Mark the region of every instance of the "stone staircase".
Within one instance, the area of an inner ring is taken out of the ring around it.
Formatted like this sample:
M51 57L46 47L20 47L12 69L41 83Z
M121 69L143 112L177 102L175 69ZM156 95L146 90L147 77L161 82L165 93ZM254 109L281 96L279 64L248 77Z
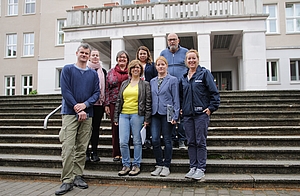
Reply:
M98 151L101 161L97 163L87 163L84 173L85 177L89 183L99 183L139 185L178 186L207 186L256 188L265 187L280 187L299 188L300 179L300 91L292 90L288 91L235 91L221 92L221 104L219 110L212 115L208 137L208 152L207 169L205 179L198 182L190 180L184 178L184 174L189 170L189 163L187 150L174 149L170 176L164 178L160 177L151 177L150 172L154 169L155 163L152 149L143 150L143 160L140 175L133 177L120 177L116 174L122 167L121 162L113 162L111 157L112 151L110 129L110 124L108 120L104 120L101 126ZM55 114L49 119L47 129L43 128L45 116L61 104L61 95L32 95L30 96L0 96L0 178L29 179L41 180L45 179L59 181L61 169L61 145L58 139L58 134L61 124L61 117L59 112Z

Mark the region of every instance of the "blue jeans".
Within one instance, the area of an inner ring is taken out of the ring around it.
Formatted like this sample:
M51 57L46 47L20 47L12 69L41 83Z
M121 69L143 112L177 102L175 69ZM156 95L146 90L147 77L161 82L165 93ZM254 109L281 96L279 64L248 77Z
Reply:
M172 129L173 125L169 122L167 122L167 115L162 115L156 114L152 116L151 127L152 140L153 150L154 155L156 159L156 165L161 166L165 166L169 168L171 163L172 155ZM163 157L161 145L161 141L160 137L161 135L163 136L164 144L165 144L164 153L164 160L163 162Z
M190 161L190 168L196 167L197 169L201 169L205 172L206 166L207 153L206 142L209 122L210 120L209 116L205 113L204 113L200 115L184 117L184 126L186 134L187 140L188 149L188 153Z
M122 162L123 166L130 167L130 151L129 140L132 132L133 139L134 151L134 159L132 163L132 165L134 165L140 167L140 165L142 157L142 144L140 132L144 122L144 116L140 116L137 114L123 114L121 113L119 117L119 135L120 147L122 158Z

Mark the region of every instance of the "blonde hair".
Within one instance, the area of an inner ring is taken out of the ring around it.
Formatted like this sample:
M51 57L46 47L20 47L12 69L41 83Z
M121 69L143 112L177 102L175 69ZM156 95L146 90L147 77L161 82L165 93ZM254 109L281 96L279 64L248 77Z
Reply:
M157 64L158 60L161 60L165 62L168 67L168 62L164 56L160 56L156 59L155 64Z
M133 60L129 63L128 68L128 74L132 77L131 71L134 66L135 68L135 65L139 65L140 69L141 69L140 76L140 78L143 74L143 70L144 72L143 67L140 62L139 60Z
M190 53L195 53L198 60L199 62L200 60L198 51L194 49L191 49L186 52L185 61L186 67L187 65L187 55Z

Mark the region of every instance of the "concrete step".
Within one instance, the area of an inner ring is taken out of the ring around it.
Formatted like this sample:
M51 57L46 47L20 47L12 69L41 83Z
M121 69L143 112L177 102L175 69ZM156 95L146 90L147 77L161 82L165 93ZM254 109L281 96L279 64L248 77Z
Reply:
M240 97L269 97L299 97L300 95L300 91L298 90L250 90L244 91L238 90L234 90L232 91L220 91L220 96L225 97L233 97L231 98Z
M274 105L252 105L220 105L219 109L212 115L219 113L226 112L238 112L240 111L245 112L250 112L255 111L253 112L260 111L272 111L276 112L281 111L299 111L300 109L300 105L294 105L286 104L280 103L282 104Z
M250 135L240 136L212 136L208 135L207 142L207 146L300 146L300 135L286 136L254 136ZM24 143L31 144L29 143L36 144L60 144L59 140L58 135L44 135L38 134L40 135L32 134L0 134L0 143ZM111 145L112 141L112 135L99 135L99 144L104 145ZM162 143L163 145L163 138Z
M300 110L298 110L296 111L253 111L235 111L229 112L231 111L226 112L222 111L219 111L215 113L211 116L211 119L222 119L227 118L225 119L236 118L247 118L247 119L251 118L255 119L260 118L274 118L272 119L279 118L300 118Z
M297 160L229 160L211 159L207 159L207 168L206 173L220 173L227 174L231 173L240 174L250 173L255 174L267 174L271 173L282 174L294 174L299 172L300 166L300 162ZM42 155L20 155L4 154L0 154L0 166L15 167L21 166L22 167L52 168L62 168L62 161L60 156ZM121 162L114 162L111 157L100 157L100 162L87 162L85 168L88 170L106 171L117 172L122 166ZM189 159L172 159L171 167L170 168L171 172L180 173L184 174L188 171L189 165ZM147 158L142 158L141 168L143 172L149 172L149 173L155 169L155 159Z
M223 118L221 119L211 119L210 122L210 126L213 127L240 127L271 126L299 126L300 124L300 118L246 118ZM0 126L44 126L44 119L0 119ZM49 119L48 123L48 126L61 126L61 119Z
M300 118L300 110L295 111L249 111L226 111L228 112L222 111L218 111L214 113L211 117L211 119L230 118L282 118ZM47 114L40 112L42 113L31 113L27 112L25 113L0 113L1 118L4 119L26 119L30 116L30 119L44 119L47 115ZM61 114L58 112L51 116L51 119L61 119Z
M249 135L253 136L257 135L272 136L283 136L300 135L300 126L264 126L260 127L258 126L256 127L209 127L208 132L209 136L245 136ZM0 134L27 134L44 135L42 134L49 135L58 135L60 130L61 126L50 126L45 129L41 126L11 126L0 126ZM111 126L101 126L99 134L102 135L111 135Z
M286 159L291 160L295 160L300 159L300 146L293 147L289 146L261 146L257 147L245 146L208 146L208 157L215 159L253 159L255 160L260 159L264 160L273 159L283 160ZM8 154L47 155L61 155L61 144L34 144L12 143L0 143L0 152L4 154ZM112 145L98 145L98 152L99 156L104 157L110 157L112 154ZM183 158L187 159L188 155L187 150L180 150L174 147L173 152L173 159ZM143 158L153 158L153 151L150 149L143 149ZM131 153L133 153L133 148L131 145Z
M264 104L271 105L276 105L284 103L292 105L300 105L300 103L299 98L289 98L291 99L286 98L278 99L275 98L265 97L265 99L257 98L245 97L241 99L227 99L227 100L221 97L220 100L220 105L266 105ZM247 101L244 100L247 99Z
M300 178L300 174L228 174L210 173L206 174L204 179L200 181L196 181L184 178L184 173L172 173L167 177L158 177L152 176L147 172L142 172L137 176L127 176L121 177L117 175L117 172L92 170L84 170L84 177L87 181L87 183L91 183L119 185L136 186L147 185L173 187L214 187L231 188L235 187L252 188L263 188L267 187L270 188L274 187L279 188L299 188ZM0 167L0 174L1 178L22 179L40 179L60 181L61 168L46 168L24 167Z
M47 115L54 110L57 106L45 106L27 107L20 107L22 106L12 107L6 106L1 108L0 107L0 112L1 114L10 113L18 114L21 113L42 113L46 116ZM61 112L59 111L56 113L58 114Z

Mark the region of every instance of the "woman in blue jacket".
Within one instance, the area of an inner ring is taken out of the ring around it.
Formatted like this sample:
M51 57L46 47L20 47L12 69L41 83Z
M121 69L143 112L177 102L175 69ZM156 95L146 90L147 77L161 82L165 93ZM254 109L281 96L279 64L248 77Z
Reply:
M165 177L170 174L170 167L172 156L172 125L176 124L179 117L180 102L179 101L179 86L177 78L168 74L168 62L164 57L160 56L156 61L156 68L159 75L150 81L151 92L152 98L152 120L151 129L153 150L156 161L156 169L150 174L153 176L159 176ZM162 152L160 140L161 134L163 137L165 146L164 151L164 157ZM168 115L167 110L171 110Z
M220 96L212 75L210 71L199 65L199 53L195 50L189 50L186 54L185 62L188 68L187 73L183 75L180 81L180 95L181 109L183 117L184 126L187 139L188 151L190 162L190 171L184 177L199 180L205 176L207 153L206 142L209 122L211 114L218 109L220 102Z

